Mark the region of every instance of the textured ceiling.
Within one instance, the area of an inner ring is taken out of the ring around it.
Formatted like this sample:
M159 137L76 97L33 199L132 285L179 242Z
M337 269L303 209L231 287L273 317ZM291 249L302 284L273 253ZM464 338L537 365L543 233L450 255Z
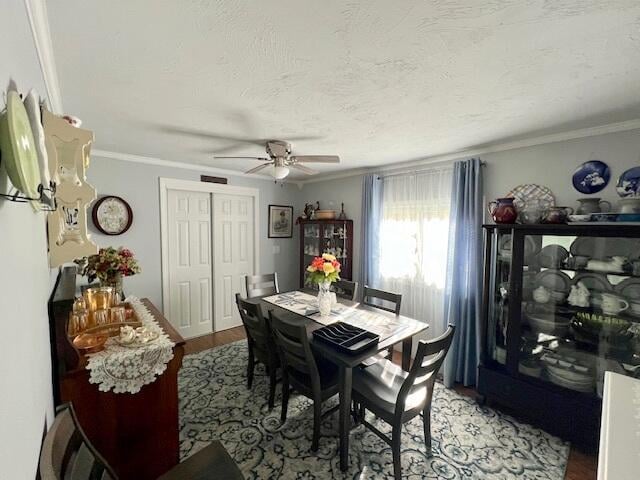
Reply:
M48 3L52 36L65 110L78 116L97 134L96 148L241 170L256 165L250 160L211 160L211 153L261 155L264 150L249 143L172 133L166 127L195 130L244 139L305 137L293 143L295 154L340 154L342 165L321 167L325 171L401 162L506 140L640 118L640 1L535 0L329 1L299 0L244 1L144 0L97 2L69 0Z

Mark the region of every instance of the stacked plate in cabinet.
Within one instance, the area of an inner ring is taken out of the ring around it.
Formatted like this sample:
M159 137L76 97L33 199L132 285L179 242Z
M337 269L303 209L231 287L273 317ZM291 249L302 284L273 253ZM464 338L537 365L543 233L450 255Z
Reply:
M595 385L595 376L593 368L572 358L564 358L554 354L548 353L542 356L542 360L545 367L546 373L550 381L560 386L581 392L589 393L594 391Z

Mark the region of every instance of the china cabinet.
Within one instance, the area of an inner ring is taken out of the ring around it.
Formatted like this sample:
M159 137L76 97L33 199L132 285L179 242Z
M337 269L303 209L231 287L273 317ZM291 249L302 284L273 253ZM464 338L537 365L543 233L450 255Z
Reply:
M326 253L330 253L336 256L341 265L341 278L351 280L353 273L353 220L344 220L332 219L330 220L300 220L300 288L304 287L306 269L314 257Z
M481 364L478 373L479 400L488 400L505 405L551 432L591 448L597 443L604 373L610 371L629 376L640 376L640 226L636 225L485 225L485 274Z

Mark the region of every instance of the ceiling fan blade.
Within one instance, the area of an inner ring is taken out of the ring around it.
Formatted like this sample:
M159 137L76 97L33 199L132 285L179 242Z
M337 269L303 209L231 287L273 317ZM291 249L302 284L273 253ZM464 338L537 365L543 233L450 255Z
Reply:
M204 153L208 153L214 155L220 155L242 151L247 151L247 145L241 142L233 142L223 147L211 147L200 149Z
M265 161L270 161L268 158L264 157L243 156L220 156L214 155L213 158L216 159L249 159Z
M245 138L227 134L220 134L204 130L192 129L168 125L158 125L159 130L166 133L182 135L187 135L200 138L238 142L246 144L258 145L262 147L266 144L266 140L262 139Z
M271 163L273 162L267 162L243 173L248 174L250 174L255 173L273 164Z
M295 162L306 162L327 163L339 163L340 161L339 156L317 155L305 155L301 156L291 156L290 159Z
M319 173L318 171L305 166L301 164L294 164L296 163L288 165L292 168L297 169L303 172L308 175L313 175Z

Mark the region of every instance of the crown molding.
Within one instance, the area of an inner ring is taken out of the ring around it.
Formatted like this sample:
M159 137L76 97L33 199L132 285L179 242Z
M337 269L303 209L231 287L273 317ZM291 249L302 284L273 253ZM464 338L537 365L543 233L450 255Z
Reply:
M91 158L99 157L129 162L145 164L164 167L190 170L228 176L243 178L252 178L257 180L274 181L274 178L268 175L258 174L247 174L238 171L203 165L162 159L155 157L124 153L98 149L92 149ZM277 181L283 183L290 183L297 184L297 181L286 181Z
M628 121L620 122L534 137L508 142L498 143L461 150L445 154L428 157L418 160L391 164L384 166L353 169L340 172L316 175L312 178L299 181L303 185L361 175L368 173L391 173L400 172L427 165L450 162L465 157L469 157L553 143L601 135L640 129L640 118Z
M52 43L45 0L24 0L32 34L42 73L50 108L53 114L63 114L64 112Z

